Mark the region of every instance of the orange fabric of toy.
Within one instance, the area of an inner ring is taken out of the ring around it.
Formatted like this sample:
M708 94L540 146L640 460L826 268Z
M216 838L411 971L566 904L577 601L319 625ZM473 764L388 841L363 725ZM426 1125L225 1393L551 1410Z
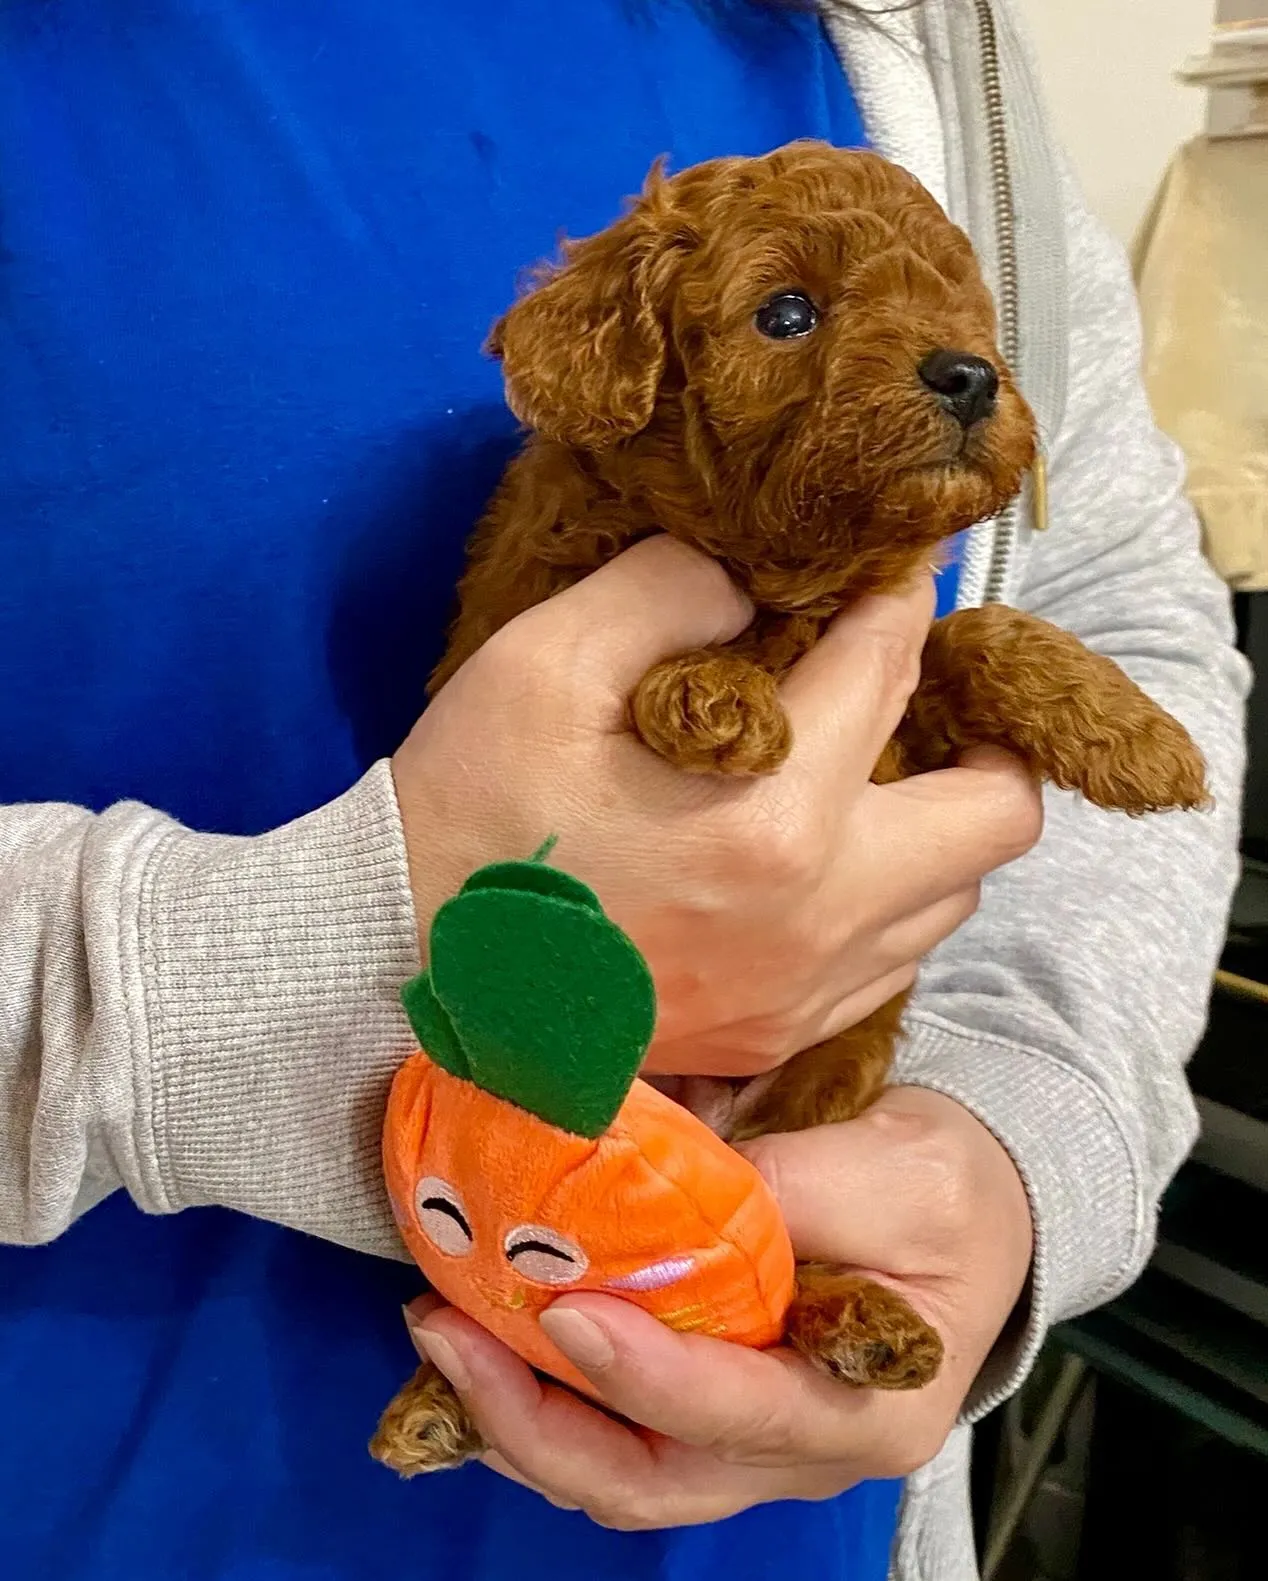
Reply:
M421 1042L439 1045L409 1058L395 1077L386 1113L383 1152L388 1193L405 1243L435 1291L498 1337L530 1364L589 1394L595 1391L550 1343L536 1319L566 1291L598 1291L632 1301L669 1326L760 1348L777 1342L794 1289L794 1255L777 1203L758 1172L688 1111L630 1074L630 1052L646 1042L652 1019L645 1011L651 983L640 957L579 884L549 869L561 892L539 894L542 871L526 864L500 864L492 900L488 878L478 874L451 907L478 893L481 907L467 906L483 951L466 960L454 988L454 937L464 935L442 911L433 930L431 970L404 995ZM574 1122L595 1134L581 1134L564 1123L576 1085L538 1102L551 1118L528 1110L506 1093L543 1092L543 1055L530 1072L516 1059L515 964L489 935L489 918L504 903L528 959L538 1005L549 1004L563 1046L557 1069L566 1083L573 1052L586 1054L593 1071L606 1072L605 1047L583 1047L591 1032L605 1042L602 999L613 975L623 975L632 997L616 995L624 1027L634 1005L635 1036L611 1063L606 1092L611 1118L593 1103ZM483 1015L507 1003L510 1013L494 1027L495 1057L482 1068L475 1033L464 1039L464 986ZM574 947L566 958L551 953L551 940L562 929L587 933L603 945L597 959ZM499 1092L481 1084L495 1068Z

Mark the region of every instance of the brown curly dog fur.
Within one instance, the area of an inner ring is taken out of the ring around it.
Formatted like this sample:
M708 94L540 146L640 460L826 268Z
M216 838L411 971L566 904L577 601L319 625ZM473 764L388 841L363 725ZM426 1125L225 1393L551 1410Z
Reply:
M1035 456L1034 422L996 348L994 308L968 240L910 175L874 155L803 142L761 158L716 160L667 179L655 169L640 200L609 230L573 245L494 329L489 346L502 361L510 406L531 432L474 537L450 647L432 682L438 688L497 629L644 537L664 530L718 558L758 606L752 628L728 647L687 654L653 668L631 699L631 725L648 745L685 771L752 775L777 770L792 746L777 682L839 610L864 593L901 586L950 536L998 512L1016 493ZM997 744L1020 756L1040 778L1132 815L1204 803L1204 764L1187 734L1113 664L1054 626L1011 608L963 609L933 624L911 706L873 776L884 781L949 765L970 745ZM786 1338L820 1367L853 1384L908 1389L930 1380L942 1359L940 1339L898 1295L838 1268L804 1266ZM850 1119L884 1086L906 996L785 1065L745 1120L745 1136ZM459 1461L480 1447L460 1403L435 1372L424 1367L385 1415L372 1451L404 1474ZM771 329L790 314L797 334L771 339Z

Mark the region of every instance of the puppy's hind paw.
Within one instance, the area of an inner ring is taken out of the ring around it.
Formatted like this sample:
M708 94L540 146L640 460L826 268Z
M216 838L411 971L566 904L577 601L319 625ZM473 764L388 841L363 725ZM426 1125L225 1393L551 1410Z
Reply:
M834 1378L853 1385L888 1390L908 1390L923 1387L937 1375L943 1358L943 1340L897 1292L861 1276L823 1264L806 1264L798 1268L797 1293L787 1319L785 1341L819 1369Z
M437 1369L425 1363L387 1406L369 1446L372 1457L405 1478L436 1470L456 1468L483 1451L484 1444L452 1386Z

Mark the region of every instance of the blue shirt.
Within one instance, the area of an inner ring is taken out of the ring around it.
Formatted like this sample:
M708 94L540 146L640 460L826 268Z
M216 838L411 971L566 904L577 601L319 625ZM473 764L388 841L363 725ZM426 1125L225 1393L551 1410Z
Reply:
M467 535L516 441L496 370L478 350L524 265L610 220L661 152L677 167L722 153L756 153L805 134L856 144L864 134L844 77L817 20L730 0L411 0L6 0L0 22L0 800L68 799L97 808L135 796L205 830L256 833L329 800L399 741L422 706ZM213 1210L150 1221L116 1197L46 1250L0 1250L0 1571L8 1581L373 1581L439 1574L460 1581L782 1577L811 1569L820 1581L883 1581L898 1490L872 1483L827 1504L765 1507L714 1527L669 1534L609 1534L477 1469L403 1485L367 1459L364 1438L412 1362L398 1313L419 1282L409 1271Z

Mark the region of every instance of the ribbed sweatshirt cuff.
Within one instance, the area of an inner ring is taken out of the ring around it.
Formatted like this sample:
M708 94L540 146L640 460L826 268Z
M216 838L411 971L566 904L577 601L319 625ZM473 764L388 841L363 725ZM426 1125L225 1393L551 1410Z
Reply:
M1117 1293L1135 1276L1150 1229L1138 1167L1128 1143L1098 1088L1083 1074L1049 1053L993 1036L971 1033L928 1013L917 1012L908 1017L908 1034L899 1053L891 1080L940 1092L963 1105L993 1133L1013 1160L1027 1192L1034 1226L1034 1254L1030 1281L1021 1305L978 1377L965 1406L965 1419L978 1420L1020 1387L1052 1324L1095 1306Z
M145 872L139 901L135 969L147 1058L137 1062L150 1084L137 1113L150 1116L157 1167L156 1212L208 1203L227 1206L366 1251L399 1257L401 1250L382 1187L379 1136L388 1086L411 1041L397 995L403 981L418 970L418 945L403 839L389 767L380 762L348 793L310 815L259 838L237 839L173 831L156 846Z

